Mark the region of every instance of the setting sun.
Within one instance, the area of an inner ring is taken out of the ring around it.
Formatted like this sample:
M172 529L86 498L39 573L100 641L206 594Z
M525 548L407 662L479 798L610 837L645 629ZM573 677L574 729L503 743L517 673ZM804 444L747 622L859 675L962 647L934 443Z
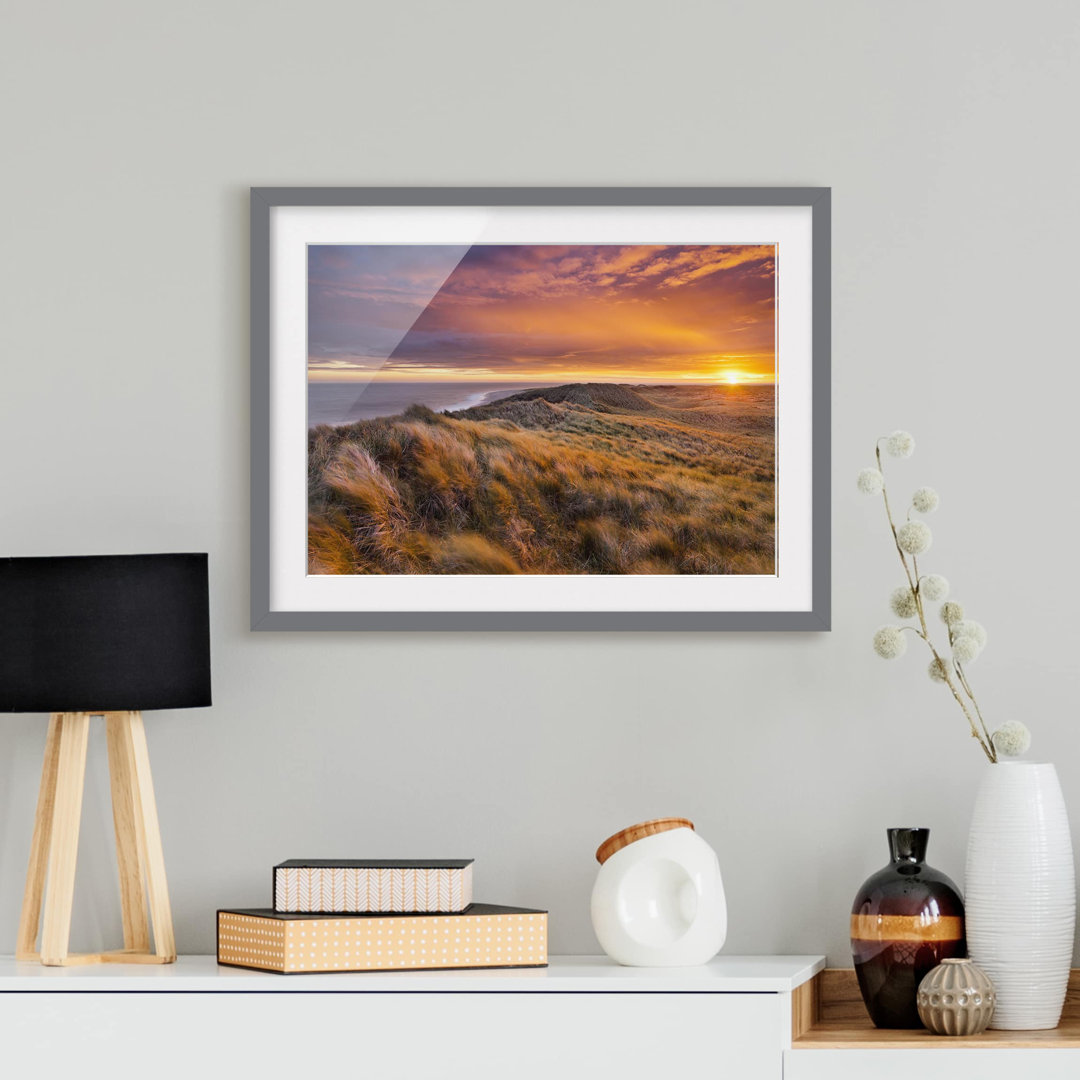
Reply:
M742 380L742 376L740 372L732 371L724 373L723 379L727 384L736 385Z

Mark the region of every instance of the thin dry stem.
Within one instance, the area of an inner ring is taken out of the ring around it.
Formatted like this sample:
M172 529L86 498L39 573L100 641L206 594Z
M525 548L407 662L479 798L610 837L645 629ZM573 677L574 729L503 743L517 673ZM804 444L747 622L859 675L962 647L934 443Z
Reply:
M934 645L929 633L921 592L918 572L917 557L912 554L910 567L907 555L900 546L884 480L884 472L879 440L875 453L879 471L883 476L882 493L887 518L896 549L915 600L921 631L919 635L926 643L944 676L945 682L968 722L972 737L978 741L985 755L992 764L996 762L996 751L974 696L959 664L953 666L945 662ZM952 676L953 671L972 704L979 721L978 726ZM949 635L951 645L952 631L950 626Z

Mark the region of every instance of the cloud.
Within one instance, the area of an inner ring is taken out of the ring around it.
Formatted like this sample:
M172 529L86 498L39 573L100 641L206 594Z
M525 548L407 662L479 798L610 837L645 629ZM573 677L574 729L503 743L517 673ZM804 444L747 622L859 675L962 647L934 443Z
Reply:
M344 245L309 248L309 355L314 364L350 357L382 358L385 372L407 370L518 372L568 364L618 377L620 372L702 370L733 351L752 356L771 375L775 331L770 312L775 286L775 248L769 245L478 245L472 247Z
M468 297L472 303L511 297L534 298L597 294L604 295L623 290L639 291L677 288L709 275L751 264L771 274L775 248L761 245L629 246L608 245L572 247L536 245L485 245L472 247L440 291L436 303L445 303L456 297Z

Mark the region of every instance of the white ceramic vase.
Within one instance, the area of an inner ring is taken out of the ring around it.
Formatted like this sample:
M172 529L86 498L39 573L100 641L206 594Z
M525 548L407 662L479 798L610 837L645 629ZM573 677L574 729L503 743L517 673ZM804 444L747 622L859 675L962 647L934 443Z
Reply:
M716 852L690 827L677 827L638 839L615 851L602 863L591 897L591 914L595 933L605 952L619 963L630 966L687 966L707 963L725 943L728 913Z
M967 850L965 895L967 943L970 957L992 978L997 993L991 1028L1020 1030L1053 1028L1058 1024L1063 1006L1073 952L1076 908L1074 865L1069 823L1054 765L1013 761L989 766L978 790Z

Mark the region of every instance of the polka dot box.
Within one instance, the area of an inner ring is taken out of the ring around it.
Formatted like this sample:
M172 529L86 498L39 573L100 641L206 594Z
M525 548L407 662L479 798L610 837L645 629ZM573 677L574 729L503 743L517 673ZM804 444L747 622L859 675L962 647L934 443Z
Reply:
M535 910L474 903L464 913L447 915L403 914L318 915L277 913L269 909L222 910L218 912L218 963L290 974L355 971L517 967L539 967L547 965L547 912Z

